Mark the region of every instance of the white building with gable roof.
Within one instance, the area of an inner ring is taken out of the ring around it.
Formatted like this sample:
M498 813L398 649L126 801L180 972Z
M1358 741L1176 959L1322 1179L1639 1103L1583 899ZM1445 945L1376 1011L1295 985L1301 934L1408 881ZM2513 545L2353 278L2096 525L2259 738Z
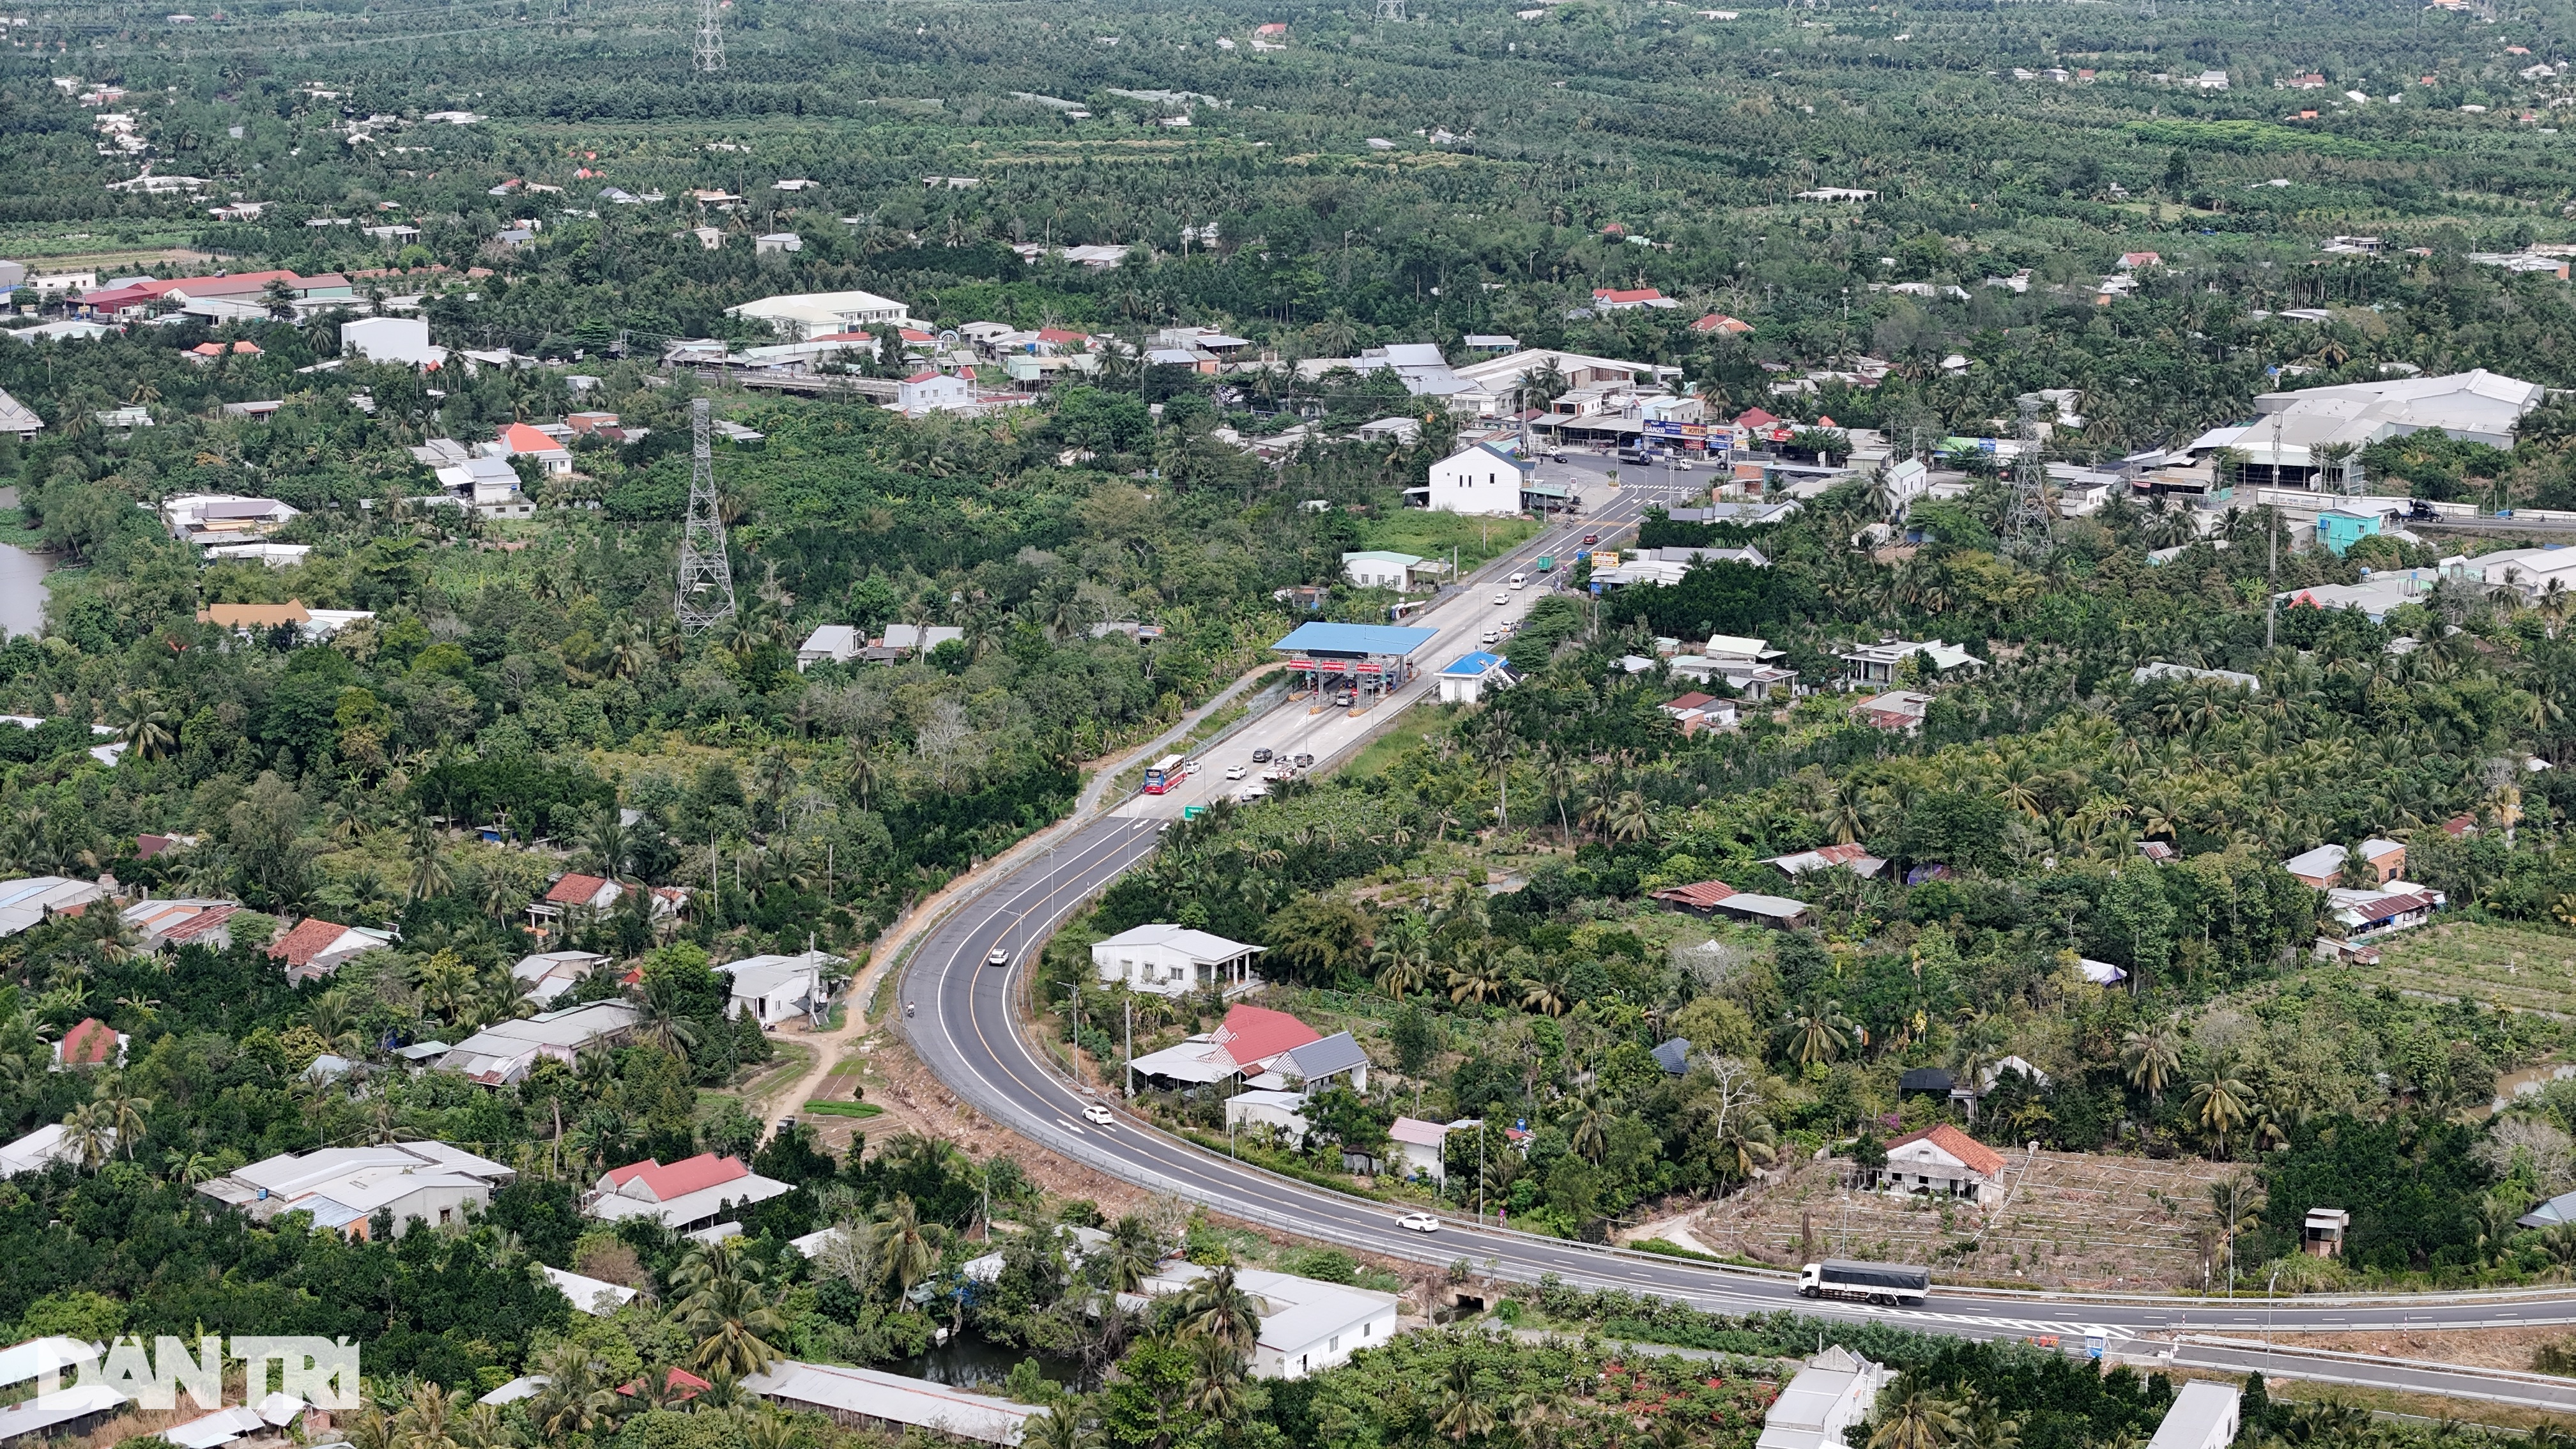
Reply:
M1214 987L1227 991L1239 990L1256 982L1251 968L1264 947L1234 942L1204 931L1167 923L1142 925L1093 944L1092 953L1099 979L1104 983L1124 982L1131 990L1175 997Z

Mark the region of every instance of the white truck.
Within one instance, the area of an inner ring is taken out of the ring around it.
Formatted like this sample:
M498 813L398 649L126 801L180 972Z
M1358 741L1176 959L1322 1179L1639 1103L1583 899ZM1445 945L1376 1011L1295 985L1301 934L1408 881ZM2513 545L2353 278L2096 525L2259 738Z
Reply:
M1829 1259L1803 1266L1798 1289L1805 1297L1843 1299L1889 1305L1919 1306L1924 1301L1929 1289L1929 1271L1924 1267Z

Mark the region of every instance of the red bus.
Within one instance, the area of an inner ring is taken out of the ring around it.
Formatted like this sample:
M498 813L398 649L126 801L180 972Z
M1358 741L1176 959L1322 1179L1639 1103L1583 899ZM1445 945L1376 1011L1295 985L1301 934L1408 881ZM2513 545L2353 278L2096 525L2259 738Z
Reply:
M1160 795L1179 785L1185 778L1183 755L1171 754L1156 760L1147 767L1143 789L1148 795Z

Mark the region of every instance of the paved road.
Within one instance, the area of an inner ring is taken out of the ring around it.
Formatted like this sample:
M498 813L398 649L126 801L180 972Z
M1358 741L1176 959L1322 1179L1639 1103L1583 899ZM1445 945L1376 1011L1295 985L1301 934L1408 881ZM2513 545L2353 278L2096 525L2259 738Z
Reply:
M1360 708L1340 710L1314 698L1289 702L1200 755L1201 769L1178 788L1157 796L1138 795L1112 810L1121 819L1177 819L1184 807L1228 798L1278 765L1253 762L1255 748L1269 748L1281 760L1311 753L1320 769L1358 747L1404 710L1437 690L1437 672L1496 633L1506 633L1568 576L1573 555L1586 535L1598 534L1605 546L1633 527L1648 504L1667 504L1678 494L1647 486L1609 487L1596 464L1607 464L1598 456L1570 454L1567 465L1542 464L1541 478L1576 483L1583 510L1566 522L1549 524L1524 544L1495 559L1437 602L1403 621L1407 626L1436 629L1437 638L1414 654L1417 677L1385 697L1362 694ZM1536 559L1551 555L1559 564L1554 574L1537 574ZM1512 590L1507 581L1515 572L1525 575L1525 587ZM1246 771L1241 781L1227 778L1236 766ZM1679 486L1686 489L1692 475L1683 474Z
M1024 857L927 934L901 985L903 1029L929 1068L976 1111L1023 1136L1112 1176L1305 1237L1435 1266L1464 1259L1494 1276L1526 1283L1552 1272L1570 1283L1654 1293L1729 1312L1790 1308L1974 1337L2077 1336L2098 1325L2120 1339L2185 1332L2258 1335L2268 1330L2576 1325L2576 1293L2567 1289L2438 1298L2229 1302L1937 1289L1927 1305L1914 1309L1806 1303L1784 1275L1719 1268L1484 1228L1454 1217L1432 1236L1400 1230L1382 1205L1272 1176L1163 1134L1120 1111L1106 1128L1086 1121L1083 1109L1099 1101L1046 1064L1017 1026L1022 957L1085 901L1154 849L1165 821L1189 796L1164 796L1145 809L1111 813L1065 836L1055 848ZM1354 745L1390 713L1309 715L1300 702L1237 735L1229 748L1247 750L1255 743L1303 745L1323 759ZM1490 586L1469 590L1423 622L1443 630L1430 656L1445 664L1456 643L1526 609L1525 594L1495 607ZM1606 540L1620 511L1632 518L1644 500L1625 491L1594 514ZM1010 950L1009 968L983 964L997 944ZM1520 552L1530 557L1550 546L1545 536Z

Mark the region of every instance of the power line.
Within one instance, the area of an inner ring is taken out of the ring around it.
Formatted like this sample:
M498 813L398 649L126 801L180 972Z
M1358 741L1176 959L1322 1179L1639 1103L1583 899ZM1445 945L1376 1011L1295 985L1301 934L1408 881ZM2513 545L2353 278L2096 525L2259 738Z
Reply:
M676 612L681 629L695 633L733 617L737 609L719 497L713 477L711 443L711 412L709 400L701 396L692 402L692 466L690 492L680 551Z
M699 0L699 19L693 60L695 70L703 74L721 73L725 68L725 57L719 21L719 0Z

